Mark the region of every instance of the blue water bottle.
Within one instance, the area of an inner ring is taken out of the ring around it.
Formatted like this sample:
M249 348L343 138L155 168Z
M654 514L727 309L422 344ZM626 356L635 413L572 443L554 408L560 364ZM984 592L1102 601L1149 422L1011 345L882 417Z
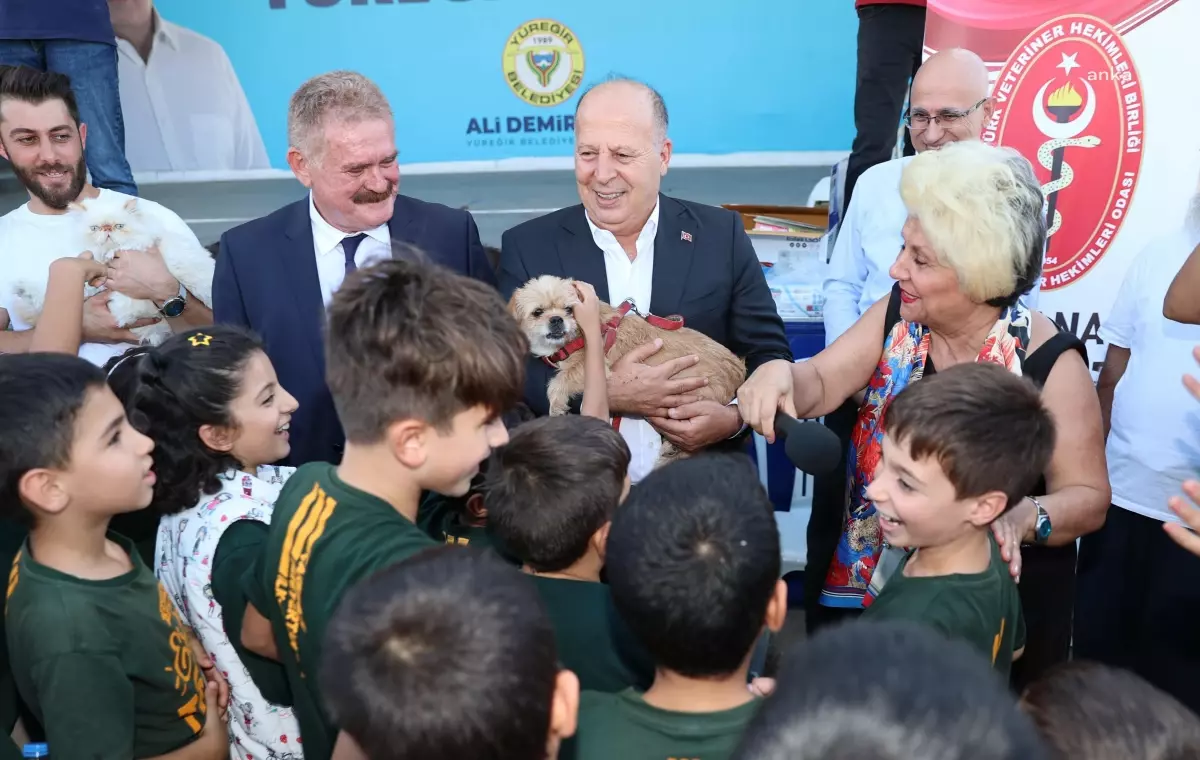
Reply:
M50 756L47 743L28 743L23 746L23 757L29 759L48 760Z

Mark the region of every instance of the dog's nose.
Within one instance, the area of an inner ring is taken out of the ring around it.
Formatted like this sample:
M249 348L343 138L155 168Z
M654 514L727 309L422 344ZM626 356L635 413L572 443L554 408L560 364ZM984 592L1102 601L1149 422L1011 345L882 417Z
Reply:
M548 325L552 328L556 329L560 329L563 327L564 321L561 316L554 316L550 318Z

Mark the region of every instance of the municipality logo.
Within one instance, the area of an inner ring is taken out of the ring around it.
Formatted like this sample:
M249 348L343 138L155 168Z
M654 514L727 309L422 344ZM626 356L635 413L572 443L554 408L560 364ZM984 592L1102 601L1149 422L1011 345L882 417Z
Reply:
M582 83L584 74L584 55L578 39L570 28L563 24L549 19L536 19L523 24L511 34L503 54L503 69L506 81L513 93L523 101L539 107L556 106L569 100Z
M1044 195L1048 237L1041 288L1052 291L1070 283L1092 269L1111 245L1123 222L1136 186L1142 158L1145 124L1144 103L1138 73L1120 35L1105 20L1085 15L1068 15L1044 23L1015 48L995 84L996 111L984 134L985 140L1016 149L1032 161Z

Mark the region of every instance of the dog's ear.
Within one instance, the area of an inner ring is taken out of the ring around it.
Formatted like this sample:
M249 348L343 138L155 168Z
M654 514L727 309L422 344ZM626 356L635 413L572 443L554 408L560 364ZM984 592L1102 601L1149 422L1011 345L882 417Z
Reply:
M521 319L517 304L518 298L521 288L514 290L514 291L507 304L507 309L513 317L519 320Z

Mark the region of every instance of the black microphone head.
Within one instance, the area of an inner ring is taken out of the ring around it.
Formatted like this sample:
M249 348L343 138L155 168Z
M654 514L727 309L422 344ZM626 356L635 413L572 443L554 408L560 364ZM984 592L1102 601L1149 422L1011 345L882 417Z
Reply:
M835 434L823 425L815 422L801 422L779 412L775 424L777 433L785 437L785 453L796 468L814 476L828 474L837 469L841 459L841 442Z

